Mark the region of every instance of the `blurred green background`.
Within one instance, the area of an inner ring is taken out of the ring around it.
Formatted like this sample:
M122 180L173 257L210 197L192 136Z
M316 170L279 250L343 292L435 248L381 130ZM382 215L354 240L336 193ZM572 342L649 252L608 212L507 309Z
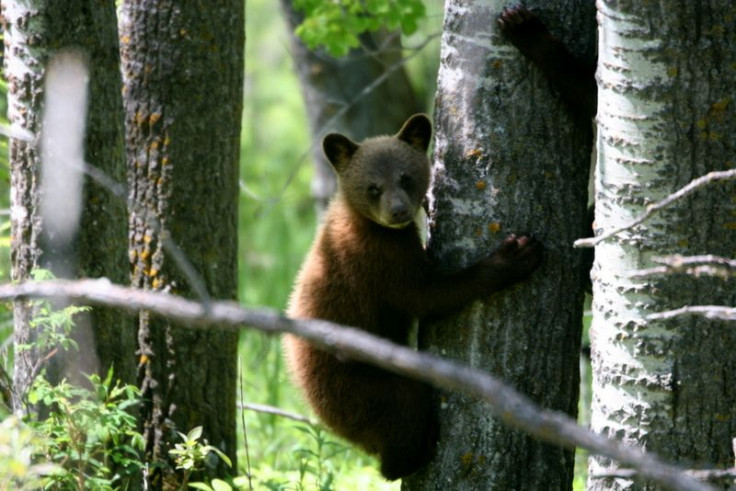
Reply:
M240 247L239 298L245 306L266 306L281 310L285 308L294 278L314 235L317 223L314 203L310 193L312 170L310 134L300 87L293 68L286 25L274 2L266 0L248 0L246 10L246 80L241 151ZM324 489L357 490L400 489L399 483L388 484L381 478L375 461L316 428L281 416L244 409L238 431L241 444L239 468L242 475L249 460L256 489ZM259 404L272 406L311 418L309 411L289 382L281 354L280 340L254 331L246 331L241 334L239 367L242 382L239 404ZM439 55L439 33L442 27L442 2L438 0L426 1L427 14L418 31L404 41L404 46L419 46L430 36L435 36L406 66L413 84L421 98L431 104ZM0 138L0 249L0 273L3 281L9 280L9 176L6 138ZM0 312L0 338L4 354L11 342L12 322L9 309ZM584 481L584 456L580 456L576 487L582 490ZM7 374L12 372L10 357L1 356ZM6 102L3 96L0 101L0 113L5 120ZM580 411L587 415L587 402Z

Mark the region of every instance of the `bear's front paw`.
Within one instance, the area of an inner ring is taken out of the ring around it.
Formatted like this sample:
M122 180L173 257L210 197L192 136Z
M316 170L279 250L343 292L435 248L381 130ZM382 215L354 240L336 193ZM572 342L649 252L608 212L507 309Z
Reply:
M545 26L539 18L532 12L522 5L514 5L516 6L506 7L498 17L497 22L503 35L523 53L529 55L528 51L539 45L549 34Z
M507 237L499 248L493 253L489 259L493 266L498 269L500 274L507 276L510 280L515 281L522 279L529 275L532 271L538 267L542 260L543 252L543 245L537 240L528 236L522 236L518 237L512 234Z

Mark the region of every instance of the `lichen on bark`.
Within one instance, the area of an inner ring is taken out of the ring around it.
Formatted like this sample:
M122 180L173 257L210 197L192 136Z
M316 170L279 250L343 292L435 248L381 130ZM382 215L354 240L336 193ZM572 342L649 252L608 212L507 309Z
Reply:
M577 125L542 75L504 40L497 28L496 19L506 5L499 1L448 1L446 5L435 115L436 132L430 230L428 253L445 269L455 269L487 256L510 233L533 235L545 245L545 258L541 267L526 281L467 308L455 317L420 327L420 347L441 355L454 358L497 375L543 406L576 415L583 292L583 262L579 251L573 250L571 243L585 233L586 194L592 137L588 125ZM440 439L437 457L427 470L404 481L404 489L568 489L572 483L573 452L537 442L496 420L482 403L455 394L443 393L439 397ZM589 56L594 37L594 11L592 2L539 2L532 5L557 35L573 42L576 53Z

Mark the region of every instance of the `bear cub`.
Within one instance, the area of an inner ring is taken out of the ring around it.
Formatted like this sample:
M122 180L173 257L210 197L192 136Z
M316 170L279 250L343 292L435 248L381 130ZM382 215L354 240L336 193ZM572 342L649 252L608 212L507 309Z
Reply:
M298 275L290 300L288 315L293 318L318 318L357 327L405 346L414 319L451 312L474 300L483 298L528 276L541 263L542 245L532 238L510 235L497 250L473 266L451 274L439 274L428 259L414 220L423 202L430 180L430 166L426 153L430 142L431 122L422 114L410 117L396 135L371 138L359 144L340 134L327 134L322 145L338 176L338 191L325 213L321 227ZM381 472L386 479L393 480L413 473L431 458L436 443L437 427L432 406L432 390L429 385L362 363L328 353L295 336L287 335L284 340L286 356L292 377L319 418L336 433L381 458Z

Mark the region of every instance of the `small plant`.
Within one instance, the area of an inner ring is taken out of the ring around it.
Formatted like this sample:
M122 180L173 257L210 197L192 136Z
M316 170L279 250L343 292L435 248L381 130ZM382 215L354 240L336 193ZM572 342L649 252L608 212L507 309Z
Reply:
M345 451L346 447L339 443L328 439L328 435L320 425L297 425L296 429L308 435L314 444L314 448L300 448L295 451L300 456L298 489L302 490L308 489L305 484L305 479L307 474L311 474L315 479L315 487L310 489L317 489L321 491L332 491L335 477L330 461L337 455Z
M54 387L43 376L37 377L28 395L29 402L46 410L45 418L37 419L32 415L28 423L43 440L43 445L37 448L34 460L58 463L58 471L48 476L47 487L110 490L120 486L124 480L137 474L142 468L138 452L143 449L143 438L136 430L136 420L127 410L139 402L139 391L135 386L112 384L113 370L110 368L104 381L97 375L87 375L91 388L75 387L64 380Z
M0 489L84 489L107 490L124 487L126 480L138 475L142 468L140 453L143 447L143 436L136 431L136 419L129 411L140 401L140 393L135 386L113 382L113 368L109 369L104 379L97 375L87 375L87 384L83 387L73 385L64 380L53 386L45 377L44 365L58 350L66 351L78 349L77 344L69 337L74 325L73 315L90 309L86 307L71 306L55 311L48 302L35 302L36 314L31 323L38 333L32 345L17 345L18 350L35 350L40 357L31 374L33 381L23 399L29 407L22 421L10 415L2 422L3 426L10 425L10 432L0 440L0 474L9 481L0 480ZM54 277L49 271L38 270L33 273L34 279L49 279ZM5 456L12 450L12 458Z
M210 484L200 482L188 483L189 478L193 472L204 470L207 457L212 452L225 462L230 467L232 467L232 463L228 456L226 455L216 447L200 442L203 430L202 426L198 426L190 430L187 434L179 433L184 442L175 444L175 449L169 450L169 454L173 456L178 469L184 470L184 478L182 488L188 484L192 488L207 490L223 491L232 489L228 483L214 478Z

